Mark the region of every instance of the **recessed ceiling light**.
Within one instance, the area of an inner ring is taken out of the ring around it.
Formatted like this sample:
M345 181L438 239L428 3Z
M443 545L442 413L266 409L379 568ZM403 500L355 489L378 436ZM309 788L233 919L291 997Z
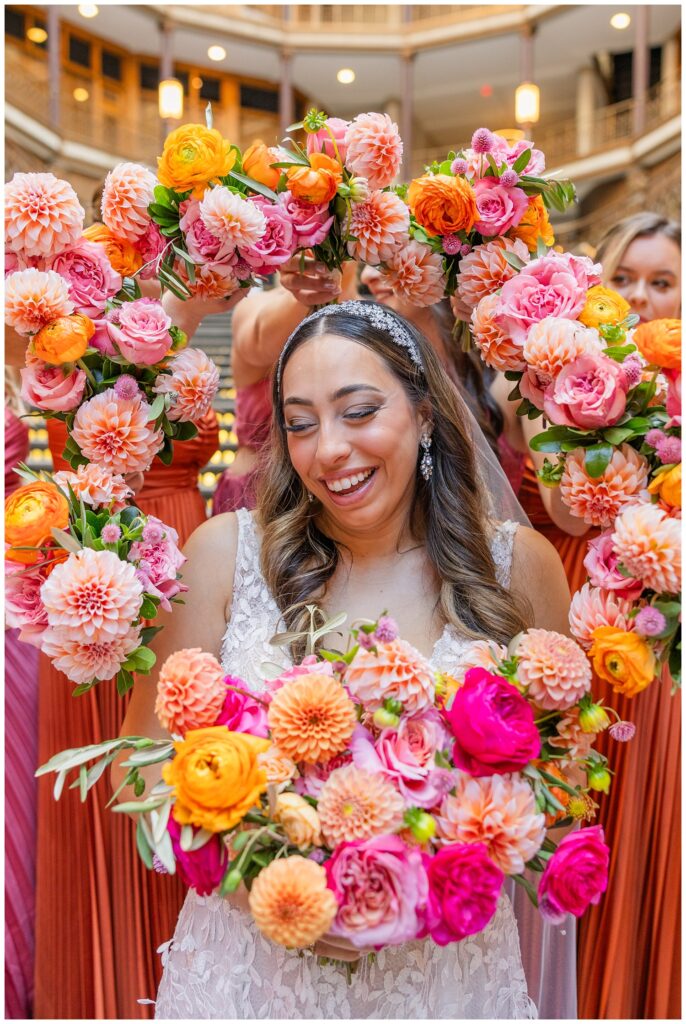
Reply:
M343 68L338 71L336 76L339 83L344 84L350 84L355 81L356 76L354 70L347 68Z
M210 59L217 62L223 61L226 57L226 50L222 46L214 45L208 48L207 54Z
M611 17L610 22L611 26L616 29L621 30L628 28L631 23L631 18L629 14L624 12L618 12Z
M87 18L92 18L97 16L99 12L98 6L93 4L84 4L78 6L78 10L82 17Z
M44 28L37 26L33 26L28 29L26 34L28 39L34 43L41 44L47 40L48 34Z
M73 95L74 99L78 102L86 102L89 98L89 94L88 90L82 87L78 87L73 90Z

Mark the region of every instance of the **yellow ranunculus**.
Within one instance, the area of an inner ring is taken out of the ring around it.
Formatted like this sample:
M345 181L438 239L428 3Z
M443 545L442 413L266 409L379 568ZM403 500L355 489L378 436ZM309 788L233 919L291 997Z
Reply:
M179 192L193 191L193 198L201 199L208 185L229 173L235 163L236 155L229 143L218 130L208 128L201 124L187 124L175 129L166 138L162 154L158 159L158 178L163 185Z
M32 338L32 354L50 365L60 365L78 360L84 355L95 332L95 324L84 314L76 313L58 318L43 326Z
M181 824L190 824L215 832L225 831L240 822L247 812L259 802L260 795L267 789L266 774L259 764L257 758L259 753L269 748L269 740L242 733L230 732L224 725L200 729L190 730L183 740L174 744L176 757L162 767L164 781L174 788L177 801L173 810L175 820Z
M629 632L609 626L596 627L592 634L593 641L588 655L593 661L593 667L598 676L611 684L614 691L632 697L644 690L655 679L656 661L654 653L645 641L634 632Z
M42 560L47 556L38 549L52 539L51 530L54 526L66 531L69 521L69 505L67 500L54 483L38 480L18 488L5 500L5 541L10 547L4 556L9 560L26 564L33 564ZM20 548L31 548L35 550L17 550Z
M682 504L681 494L682 472L680 463L669 468L662 469L655 475L648 488L649 493L656 495L667 505L674 508L681 508Z
M281 824L290 842L302 850L310 846L320 846L322 842L318 812L302 797L296 793L284 792L277 797L274 820Z
M623 321L630 311L630 305L619 293L599 285L589 289L586 298L586 302L578 318L581 323L588 327L597 329L603 324L610 324L615 325Z
M529 197L529 204L527 210L518 225L509 231L510 237L521 239L527 246L530 252L536 252L539 237L549 247L553 246L555 239L553 230L550 224L547 210L541 196L537 195Z

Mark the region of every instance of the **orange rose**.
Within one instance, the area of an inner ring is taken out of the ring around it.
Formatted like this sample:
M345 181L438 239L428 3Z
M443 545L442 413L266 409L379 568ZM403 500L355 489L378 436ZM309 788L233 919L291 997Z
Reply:
M538 240L540 237L548 247L553 246L555 239L553 231L549 221L547 209L540 195L530 196L528 208L519 224L508 232L510 237L521 239L527 246L530 252L536 252Z
M90 340L95 332L95 325L88 317L82 314L75 313L68 316L60 317L41 328L32 339L33 355L51 365L60 365L78 360L85 354Z
M611 684L614 691L632 697L646 688L655 678L656 662L654 653L645 641L635 632L629 632L609 626L601 626L592 631L593 641L588 655L593 661L593 667L598 676Z
M277 187L281 173L281 169L272 167L269 165L280 160L280 155L277 149L266 146L263 141L258 139L243 153L243 170L246 175L272 189Z
M165 140L162 156L158 157L158 178L163 185L181 193L191 190L194 198L201 199L208 185L227 175L235 163L236 155L231 146L218 130L208 128L201 124L186 124L172 131Z
M682 503L681 496L681 484L682 480L681 463L671 467L659 470L648 487L649 494L658 495L662 502L672 508L681 508Z
M85 230L83 234L85 238L103 246L106 255L113 269L123 277L131 277L143 266L143 258L130 242L123 238L117 236L103 224L95 223Z
M590 328L598 328L603 324L617 325L623 321L629 313L631 308L629 303L616 291L599 285L590 288L587 293L585 304L578 318L581 323Z
M5 500L5 542L10 546L5 558L25 564L33 564L43 560L46 556L38 549L52 539L51 530L54 526L63 530L68 527L69 517L69 505L67 500L54 483L43 481L36 481L19 488ZM30 548L34 550L18 550L21 548Z
M335 196L338 186L342 181L342 167L338 161L322 153L314 153L309 156L310 167L298 166L291 167L287 170L288 190L298 199L314 204L328 203Z
M652 364L666 369L681 370L681 319L660 319L641 324L635 330L632 339L645 359Z
M408 204L416 220L429 234L442 236L463 230L470 231L479 217L474 190L465 178L441 174L426 174L411 182L407 194Z

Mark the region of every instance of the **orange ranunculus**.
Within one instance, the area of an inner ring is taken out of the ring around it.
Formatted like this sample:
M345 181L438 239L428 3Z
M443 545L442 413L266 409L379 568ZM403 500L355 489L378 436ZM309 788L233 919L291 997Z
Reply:
M681 319L660 319L640 324L635 330L632 339L637 346L641 354L649 363L665 369L680 370L681 366Z
M273 189L277 187L282 172L281 168L274 168L269 165L280 160L279 150L266 146L262 140L258 139L243 153L243 170L245 174L269 188Z
M60 365L78 360L84 355L95 332L95 325L88 317L82 314L75 313L67 316L60 317L47 324L36 333L32 340L32 353L38 358L51 365Z
M106 255L113 269L123 277L130 277L138 271L143 266L143 257L127 239L117 236L103 224L95 223L84 231L83 235L87 240L102 245Z
M652 495L656 495L668 506L672 508L681 508L682 504L681 493L682 473L680 463L669 468L660 469L649 485L648 490Z
M207 187L229 173L235 163L236 155L231 146L218 130L208 128L201 124L186 124L169 133L165 141L162 155L158 159L158 178L163 185L179 192L192 190L193 198L201 199Z
M181 824L190 824L215 832L225 831L240 822L247 812L259 802L260 796L267 789L267 776L258 761L258 754L270 748L270 741L247 734L228 731L224 725L187 731L183 740L174 744L176 755L172 761L165 764L162 769L165 782L174 787L177 800L173 812L175 820Z
M539 237L549 247L553 246L555 239L552 227L549 221L548 212L541 195L530 196L528 208L519 224L508 232L510 237L522 240L527 246L530 252L536 252Z
M584 307L579 315L578 320L587 327L597 329L604 324L616 325L622 322L630 312L630 304L618 292L600 285L596 285L588 290Z
M338 186L342 180L342 168L339 162L323 153L314 152L309 157L309 167L295 166L287 169L288 189L297 199L314 204L328 203L335 196Z
M568 812L567 810L571 796L568 791L560 787L548 784L551 793L564 807L560 810L546 812L546 827L550 828L557 822L561 820L567 816ZM561 769L552 761L535 761L535 766L542 769L562 782L570 784L570 781Z
M598 676L611 684L614 691L632 697L646 688L655 679L656 661L654 653L645 641L635 632L629 632L609 626L601 626L592 631L592 643L589 653L594 669Z
M479 217L474 190L468 181L462 177L439 174L426 174L411 181L407 195L408 204L416 220L429 234L442 236L463 230L469 232Z
M54 483L38 480L15 490L5 501L5 542L10 546L5 557L12 561L31 565L45 559L45 554L39 550L41 546L52 540L51 529L55 527L65 530L68 526L69 518L69 505L67 500ZM18 550L27 547L33 550Z

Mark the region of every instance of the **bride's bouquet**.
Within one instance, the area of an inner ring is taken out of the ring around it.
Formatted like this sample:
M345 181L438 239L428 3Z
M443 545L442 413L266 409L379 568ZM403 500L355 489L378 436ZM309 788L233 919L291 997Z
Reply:
M568 912L579 916L606 891L609 853L600 826L582 828L555 842L553 829L594 818L593 790L607 791L611 778L605 759L592 751L594 734L608 727L622 740L622 722L611 726L608 711L591 698L591 667L582 649L571 638L533 628L515 638L509 648L481 641L470 645L452 676L439 672L399 636L394 621L385 616L352 630L347 652L323 650L267 681L259 692L223 671L214 657L195 648L174 653L160 669L156 708L159 721L173 736L169 742L134 736L57 754L38 773L56 772L56 797L75 768L82 797L120 751L129 751L124 782L139 797L114 809L137 814L137 846L146 866L178 875L200 894L229 894L245 882L254 921L266 937L288 948L305 948L330 931L362 949L395 945L427 936L442 946L483 930L494 915L506 875L524 886L547 920L560 922ZM141 768L159 763L164 779L145 796ZM310 634L322 637L341 624L340 616ZM537 894L526 869L541 875ZM274 641L289 644L293 635L283 634Z

